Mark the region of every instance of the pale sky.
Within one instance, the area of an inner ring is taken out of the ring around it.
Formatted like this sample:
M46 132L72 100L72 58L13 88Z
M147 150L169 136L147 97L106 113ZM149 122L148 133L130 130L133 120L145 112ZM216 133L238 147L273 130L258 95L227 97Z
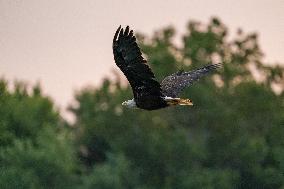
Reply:
M231 34L235 33L237 28L242 28L244 32L258 32L260 39L260 45L266 56L265 61L274 63L279 62L284 63L284 0L163 0L150 1L122 0L113 1L105 0L0 0L0 77L4 77L10 81L17 79L26 81L33 84L40 80L44 93L52 97L56 103L62 110L72 102L74 91L89 85L98 85L103 77L112 75L112 69L117 69L114 64L111 46L114 33L119 25L125 26L129 24L133 30L150 35L154 31L169 25L176 26L179 35L184 32L187 22L192 19L207 23L212 16L217 16L228 27Z

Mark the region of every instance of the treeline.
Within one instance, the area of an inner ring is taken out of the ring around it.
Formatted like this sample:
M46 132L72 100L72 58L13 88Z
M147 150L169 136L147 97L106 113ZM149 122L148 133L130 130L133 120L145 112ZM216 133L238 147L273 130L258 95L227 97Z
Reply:
M195 107L177 107L154 111L132 110L123 108L120 103L133 97L130 87L125 87L125 80L118 78L114 80L105 79L100 87L85 88L75 94L76 105L67 108L75 115L75 124L69 124L61 117L54 103L47 97L43 95L38 85L32 87L17 82L13 90L9 90L6 79L0 80L0 188L7 189L33 188L38 189L44 188L121 189L193 188L224 189L238 188L243 189L279 189L284 188L284 115L284 67L263 63L263 54L258 45L258 36L254 33L246 34L239 29L232 40L228 40L228 29L218 18L212 18L208 24L190 21L186 32L182 37L182 46L177 46L173 41L176 32L172 26L156 31L151 37L137 34L142 49L159 82L163 77L180 69L189 70L210 63L223 62L223 68L186 90L182 95L193 100Z

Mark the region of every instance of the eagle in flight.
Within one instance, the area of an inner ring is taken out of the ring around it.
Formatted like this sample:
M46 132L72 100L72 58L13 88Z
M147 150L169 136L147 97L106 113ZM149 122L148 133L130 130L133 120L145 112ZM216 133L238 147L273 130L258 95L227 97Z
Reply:
M155 80L155 77L149 66L146 64L147 62L142 56L140 49L136 43L136 39L133 33L133 30L130 30L128 25L124 30L120 25L115 34L113 40L113 49L114 59L116 64L124 74L128 80L131 86L133 92L134 98L121 103L129 108L138 108L148 110L154 110L176 105L194 105L190 99L184 99L178 98L179 93L184 89L200 79L211 71L221 67L221 64L210 64L195 70L187 72L180 71L165 77L161 83Z

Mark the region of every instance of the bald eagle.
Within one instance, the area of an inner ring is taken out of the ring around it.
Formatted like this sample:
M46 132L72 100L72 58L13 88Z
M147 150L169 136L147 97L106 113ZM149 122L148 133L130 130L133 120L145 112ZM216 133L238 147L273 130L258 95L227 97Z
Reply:
M172 74L164 78L161 84L156 80L154 75L149 66L146 64L147 62L142 56L140 49L136 43L136 39L133 33L133 30L130 30L128 25L124 30L120 25L115 34L113 40L113 49L114 59L116 64L124 74L128 80L131 86L133 92L134 98L124 102L121 104L130 108L138 108L148 110L154 110L176 105L194 105L190 99L184 99L178 98L179 93L184 89L200 79L203 76L207 74L211 71L221 67L221 64L210 64L195 70L187 72L180 71Z

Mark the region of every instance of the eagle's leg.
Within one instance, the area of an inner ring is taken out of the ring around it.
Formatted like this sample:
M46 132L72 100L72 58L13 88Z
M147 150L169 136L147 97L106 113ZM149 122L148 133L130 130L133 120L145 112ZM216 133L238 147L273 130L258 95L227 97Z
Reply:
M174 98L170 97L164 97L164 99L167 103L169 106L180 105L193 105L192 101L189 99Z

